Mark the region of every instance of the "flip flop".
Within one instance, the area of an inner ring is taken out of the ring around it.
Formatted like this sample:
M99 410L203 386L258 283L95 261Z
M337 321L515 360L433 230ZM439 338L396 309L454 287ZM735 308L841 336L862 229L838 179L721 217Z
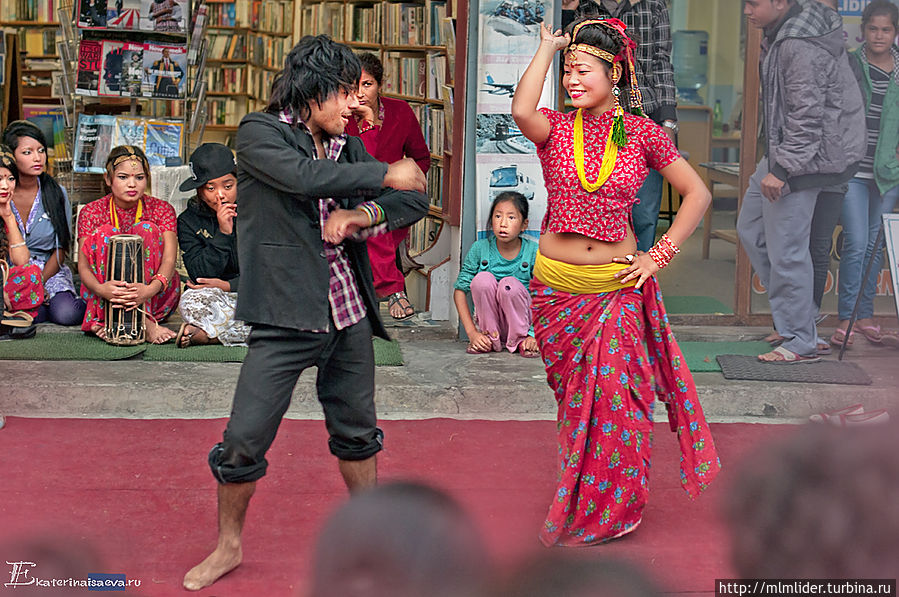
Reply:
M181 348L186 348L191 346L191 342L193 335L192 333L187 333L187 326L191 324L185 322L181 324L181 325L177 334L175 338L176 347ZM181 344L181 340L186 336L187 338L187 343L183 345Z
M392 294L388 298L388 310L392 307L397 304L403 309L405 315L399 317L391 315L395 321L405 321L412 317L415 313L415 311L405 292L397 292ZM404 300L408 306L404 306L399 302Z
M838 327L834 332L830 339L830 343L834 346L838 347L842 347L845 342L847 348L853 345L853 339L855 332L850 333L848 339L846 338L846 334L844 330Z
M758 359L760 362L781 365L787 365L818 362L821 361L821 356L815 356L805 357L780 346L765 354L759 355ZM766 354L777 354L780 358L772 360L761 359Z
M880 326L863 326L857 325L855 329L859 331L870 343L877 344L881 344L883 339Z

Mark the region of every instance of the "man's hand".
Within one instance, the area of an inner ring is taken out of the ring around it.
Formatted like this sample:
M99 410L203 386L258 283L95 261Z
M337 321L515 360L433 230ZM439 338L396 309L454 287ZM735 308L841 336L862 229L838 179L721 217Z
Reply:
M237 208L236 203L219 202L218 206L216 210L216 215L220 230L225 234L233 234L234 220Z
M762 193L769 201L774 202L781 198L782 190L786 182L781 180L771 173L768 173L761 182L761 189Z
M341 209L337 209L329 214L322 232L322 236L323 240L333 245L337 245L346 238L366 227L370 225L369 216L364 212L353 209L349 210Z
M427 185L427 181L425 176L414 160L410 158L405 158L389 165L388 170L384 178L383 185L397 190L426 192Z
M197 278L196 284L189 279L186 283L187 287L191 289L218 288L226 292L230 292L230 283L224 280L217 278Z

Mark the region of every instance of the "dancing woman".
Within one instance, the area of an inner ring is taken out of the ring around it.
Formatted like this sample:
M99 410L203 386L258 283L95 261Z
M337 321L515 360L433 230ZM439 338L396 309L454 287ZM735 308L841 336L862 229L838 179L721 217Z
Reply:
M667 404L672 428L677 430L681 449L681 483L691 497L703 490L717 474L720 463L689 372L670 329L654 275L670 261L701 220L710 200L710 193L661 128L643 116L632 56L636 44L628 38L624 24L616 19L582 19L571 24L568 34L541 27L541 42L513 97L512 114L523 134L536 144L548 191L548 201L531 286L535 334L558 405L559 483L540 537L544 545L593 545L628 533L639 525L648 496L653 404L656 396ZM627 217L650 167L659 171L683 197L682 205L668 233L646 253L636 252L636 239ZM557 50L565 49L563 83L577 111L566 114L537 106L545 77ZM618 97L627 98L634 114L625 114Z

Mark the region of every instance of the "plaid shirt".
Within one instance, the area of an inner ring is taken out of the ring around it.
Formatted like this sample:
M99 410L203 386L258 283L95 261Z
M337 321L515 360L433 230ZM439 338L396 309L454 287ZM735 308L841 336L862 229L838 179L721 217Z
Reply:
M366 310L353 272L342 244L334 245L323 240L323 252L329 264L329 302L335 327L340 330L360 322L366 315ZM342 135L327 138L325 145L326 158L336 161L346 143L347 135ZM334 198L319 198L320 225L322 231L331 212L340 206ZM353 237L359 240L363 240L387 229L386 223L362 230ZM283 111L279 115L279 120L292 125L292 118ZM310 129L303 121L298 121L300 128L312 136ZM308 330L314 332L327 332L327 329ZM318 159L317 152L313 154L313 159Z
M635 32L638 43L635 58L639 85L643 98L643 108L645 113L659 123L665 120L677 120L676 107L676 89L671 54L672 46L669 14L665 0L618 0L615 10L609 10L604 0L596 0L588 3L591 16L598 11L597 18L617 18L623 21L630 32ZM581 5L587 4L587 0L582 0Z

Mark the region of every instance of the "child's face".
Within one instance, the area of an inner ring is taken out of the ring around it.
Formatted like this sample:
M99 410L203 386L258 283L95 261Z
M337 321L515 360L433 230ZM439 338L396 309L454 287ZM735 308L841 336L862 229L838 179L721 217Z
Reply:
M881 55L889 51L896 37L897 33L888 15L874 15L864 26L863 33L867 52L877 55Z
M137 203L145 191L147 184L147 177L142 164L139 160L126 160L115 167L111 179L107 173L106 181L110 188L113 196L119 204L129 206Z
M508 242L517 238L523 230L527 228L527 219L524 219L512 200L499 202L495 207L492 214L492 230L499 242Z

